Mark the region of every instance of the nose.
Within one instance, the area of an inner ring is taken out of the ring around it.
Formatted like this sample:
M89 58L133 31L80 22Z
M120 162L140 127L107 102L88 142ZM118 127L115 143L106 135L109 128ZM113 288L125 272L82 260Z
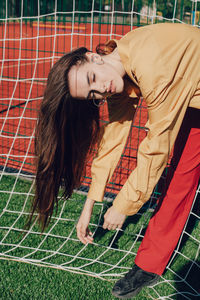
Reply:
M101 84L97 82L94 82L91 86L91 90L94 90L102 94L106 93L107 89L107 85L104 83Z

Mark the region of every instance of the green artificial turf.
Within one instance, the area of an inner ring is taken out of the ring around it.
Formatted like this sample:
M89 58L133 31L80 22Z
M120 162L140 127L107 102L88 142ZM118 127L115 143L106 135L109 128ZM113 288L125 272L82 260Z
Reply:
M137 236L142 226L146 227L150 217L147 213L127 218L124 227L124 231L115 238L112 244L115 231L106 231L96 226L102 206L95 205L90 227L93 232L96 228L95 245L90 245L86 247L77 240L75 226L81 211L86 196L80 195L73 195L73 200L68 201L66 206L59 205L58 211L45 231L50 236L41 235L37 224L32 227L32 233L23 234L23 229L27 219L26 213L30 211L30 196L33 192L31 182L12 176L3 175L0 186L0 234L0 257L4 258L0 260L0 299L46 299L73 300L79 299L104 300L117 299L111 295L112 286L117 277L110 275L114 273L126 272L125 267L131 267L136 253L141 241ZM144 288L134 300L150 299L158 299L163 296L167 299L184 299L184 293L191 299L200 292L199 287L198 247L200 227L195 216L191 216L188 225L189 236L185 234L180 248L182 253L177 255L170 267L164 274L159 283L153 288ZM73 268L77 271L88 272L92 274L98 274L110 268L104 263L117 266L110 273L106 280L68 272L66 268ZM26 255L26 261L35 260L46 266L41 266L10 260L11 259L21 259ZM46 267L49 263L53 267L58 267L63 263L66 270L57 269ZM186 281L180 280L180 275L183 279L187 275ZM125 251L132 249L127 256ZM98 256L98 262L94 261ZM107 203L104 208L106 211Z
M0 290L1 292L0 299L6 300L10 299L21 300L33 299L50 300L105 300L118 299L111 295L111 290L114 283L83 275L73 274L65 271L48 268L45 268L23 263L8 261L0 261ZM150 299L148 296L148 289L144 289L136 299Z

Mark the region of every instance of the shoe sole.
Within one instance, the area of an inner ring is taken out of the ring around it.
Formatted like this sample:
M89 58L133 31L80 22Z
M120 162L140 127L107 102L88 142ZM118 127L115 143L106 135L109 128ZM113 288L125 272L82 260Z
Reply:
M160 277L158 274L157 277L156 277L151 281L147 284L144 284L132 292L130 292L125 295L121 295L115 294L112 290L112 295L118 298L123 299L128 299L134 297L139 294L139 293L142 289L144 287L150 287L154 285L155 283L159 281Z

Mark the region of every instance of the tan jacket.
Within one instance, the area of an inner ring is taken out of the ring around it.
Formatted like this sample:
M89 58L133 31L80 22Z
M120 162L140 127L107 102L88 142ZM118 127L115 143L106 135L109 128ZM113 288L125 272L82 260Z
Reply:
M181 124L186 111L187 107L192 107L200 109L200 29L190 26L192 25L162 23L162 24L151 25L139 28L130 32L118 41L116 41L119 54L127 74L133 83L131 96L136 97L135 91L137 91L134 87L138 86L146 102L147 106L149 119L146 125L149 130L147 136L141 143L138 150L137 161L137 166L131 174L113 202L114 207L120 212L129 215L134 215L149 198L166 165ZM97 157L93 160L92 169L92 181L88 195L89 198L97 201L102 201L106 185L113 173L123 151L130 128L135 110L134 102L128 101L126 97L114 103L114 99L108 103L110 118L110 123L105 127Z

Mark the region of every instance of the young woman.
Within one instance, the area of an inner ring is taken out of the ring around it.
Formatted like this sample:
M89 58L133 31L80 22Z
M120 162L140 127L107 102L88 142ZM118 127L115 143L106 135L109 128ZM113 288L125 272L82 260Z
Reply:
M93 239L88 226L95 201L102 201L106 185L112 175L124 148L139 97L143 96L147 105L149 118L146 125L149 129L147 136L139 146L137 160L137 167L131 174L121 190L104 216L103 228L111 230L122 227L126 216L135 214L149 198L167 163L171 151L188 108L192 106L195 110L197 124L200 119L200 36L199 30L189 25L164 23L142 27L131 32L119 40L112 40L107 43L102 51L100 47L96 53L91 53L85 48L80 48L63 56L54 66L50 72L40 112L36 133L36 153L37 157L36 194L32 211L38 211L41 224L44 230L52 214L57 198L60 185L64 185L64 194L66 198L70 197L74 188L79 186L88 154L96 142L99 142L98 153L92 164L92 181L86 202L77 225L77 236L84 243L92 243ZM132 270L116 283L112 292L118 298L130 298L137 294L143 286L151 285L159 279L178 240L190 210L199 179L200 167L200 130L196 123L190 132L187 143L174 173L173 184L164 198L161 206L152 218L138 253ZM107 99L110 121L103 129L99 127L98 101L103 102Z

